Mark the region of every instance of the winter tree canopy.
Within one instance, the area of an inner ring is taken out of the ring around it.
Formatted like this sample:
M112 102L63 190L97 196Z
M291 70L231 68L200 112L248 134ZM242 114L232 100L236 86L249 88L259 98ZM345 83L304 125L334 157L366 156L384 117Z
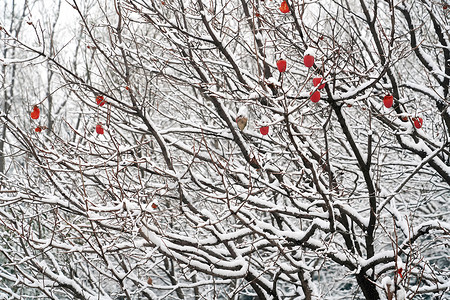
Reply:
M0 128L0 299L413 299L448 299L450 295L450 91L450 9L448 0L325 0L321 1L265 0L67 0L6 0L1 3L0 32L1 62Z

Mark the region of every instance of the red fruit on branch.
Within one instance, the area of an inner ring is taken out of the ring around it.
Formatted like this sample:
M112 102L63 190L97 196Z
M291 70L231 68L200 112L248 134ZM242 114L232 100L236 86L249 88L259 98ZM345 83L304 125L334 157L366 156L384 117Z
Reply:
M36 133L43 132L41 131L47 129L47 127L46 126L42 126L40 125L36 127L35 130Z
M314 87L318 86L322 81L322 78L320 77L315 77L317 78L313 78L313 83ZM323 89L325 86L325 84L321 84L318 88L319 89Z
M278 60L276 64L277 64L277 69L278 67L279 72L281 72L281 73L286 71L286 68L287 64L286 60L282 59L280 60Z
M97 134L104 134L104 130L101 124L97 124L96 126L96 130Z
M35 105L33 108L32 112L30 114L31 118L34 119L38 119L40 115L40 109Z
M388 108L392 107L393 103L393 96L389 94L385 96L384 95L383 102L385 107Z
M315 91L313 94L311 91L310 96L310 98L312 102L317 103L320 99L320 93L319 91Z
M286 1L283 1L281 4L280 8L279 8L282 13L286 13L290 12L289 6L288 5Z
M313 66L314 64L314 56L308 54L304 56L304 65L309 68Z
M260 133L263 135L267 135L269 131L269 126L262 126L264 127L260 127Z
M157 207L158 207L156 203L152 203L151 206L153 209L157 209ZM149 284L151 284L150 282Z
M423 119L420 117L418 118L414 118L414 126L418 129L420 129L422 127L423 123Z
M100 95L96 97L96 101L99 106L102 106L107 102L105 101L103 96Z
M403 268L399 268L397 271L398 275L402 278L403 278L403 273L402 275L403 271Z

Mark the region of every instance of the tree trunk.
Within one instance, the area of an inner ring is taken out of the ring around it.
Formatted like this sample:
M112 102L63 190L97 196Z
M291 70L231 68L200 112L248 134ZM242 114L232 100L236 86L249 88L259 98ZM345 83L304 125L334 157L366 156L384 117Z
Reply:
M374 283L368 279L366 274L362 273L357 273L356 277L358 284L367 300L379 300L380 298L378 292Z

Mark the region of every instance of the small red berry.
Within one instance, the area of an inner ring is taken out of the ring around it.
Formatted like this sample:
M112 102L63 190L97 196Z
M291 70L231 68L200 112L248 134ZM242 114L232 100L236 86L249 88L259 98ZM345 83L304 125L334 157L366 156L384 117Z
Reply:
M304 65L309 68L313 66L314 64L314 56L308 54L304 56Z
M280 60L278 60L276 64L277 64L277 69L278 67L279 72L281 72L281 73L286 71L286 68L287 64L286 60L282 59Z
M97 124L96 126L96 130L97 134L104 134L104 130L101 124Z
M388 94L389 95L384 96L383 101L385 107L388 108L392 107L393 103L393 96Z
M96 101L99 106L102 106L107 102L105 101L103 96L100 95L96 97Z
M156 203L152 203L151 206L154 210L155 209L158 207Z
M313 94L311 91L310 96L310 98L312 102L317 103L320 99L320 93L319 91L315 91Z
M319 85L322 81L322 78L320 77L315 77L317 78L313 78L313 84L315 87ZM325 86L325 84L321 84L318 88L319 89L323 89Z
M283 1L281 4L280 8L279 8L282 13L286 13L290 12L289 6L288 5L286 1Z
M39 133L40 132L42 131L42 128L39 126L35 128L35 132Z
M39 110L38 106L35 105L33 108L33 110L30 114L31 118L34 119L38 119L40 114L40 110Z
M263 135L267 135L269 131L269 126L262 126L264 127L260 127L260 133Z
M414 126L418 129L420 129L421 128L423 123L423 119L420 117L418 118L416 118L412 121L414 121Z
M129 86L126 86L125 89L128 90L130 89Z

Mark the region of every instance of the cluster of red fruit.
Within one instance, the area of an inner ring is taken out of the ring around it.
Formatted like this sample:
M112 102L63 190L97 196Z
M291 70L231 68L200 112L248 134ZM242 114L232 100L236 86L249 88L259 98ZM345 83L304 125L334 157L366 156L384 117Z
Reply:
M315 103L319 101L321 96L319 90L324 88L326 84L322 83L321 83L323 79L322 77L316 77L314 78L313 79L313 83L314 87L318 86L317 91L313 92L310 93L310 97L311 101ZM311 68L314 64L314 56L310 55L311 54L306 54L303 59L305 67ZM282 73L286 71L287 64L286 60L282 59L281 59L277 61L277 66L278 70Z
M314 56L310 55L311 54L306 54L303 60L306 67L311 68L314 64L314 60L315 62ZM286 71L287 65L287 64L286 60L282 59L281 59L277 61L277 67L279 71L280 72L282 73Z
M317 87L318 85L317 91L313 92L310 93L310 98L312 102L316 103L320 100L320 96L321 96L319 91L318 90L322 89L326 86L325 85L323 82L321 85L322 79L322 77L317 77L313 78L313 83L314 87Z
M320 99L321 95L319 90L324 89L325 85L326 84L322 83L323 78L321 77L317 77L313 78L313 84L315 88L316 86L318 90L315 91L310 93L310 98L312 102L317 103ZM306 54L304 57L304 65L309 68L310 68L314 65L315 57L309 54Z
M386 108L391 108L393 104L393 96L389 94L386 94L383 99L383 103ZM423 123L423 119L421 117L415 118L415 116L412 120L416 128L419 129L422 127ZM406 121L407 121L407 117L404 117L403 120Z
M281 59L276 62L276 64L278 69L280 73L282 73L286 71L287 67L287 62L285 59ZM305 66L309 68L313 66L314 64L314 56L308 54L304 56L304 62ZM314 87L319 86L318 89L323 89L325 86L325 84L321 84L322 80L322 78L321 77L317 77L313 79L313 83ZM320 93L321 92L317 91L315 92L310 94L310 98L312 102L318 102L320 99ZM260 133L263 135L267 135L269 131L269 127L267 126L264 126L260 127ZM288 9L286 2L284 1L281 6L280 9L283 13L284 12L282 8L285 7ZM237 119L238 125L240 129L241 127L238 120ZM246 126L244 125L241 130ZM287 12L290 10L286 11Z
M314 64L314 56L308 54L304 56L304 63L306 67L311 68ZM319 91L315 91L310 93L310 98L312 102L316 103L320 100L320 96L321 96ZM278 61L277 62L277 66L280 72L285 72L286 70L286 61L282 59ZM280 6L279 10L283 13L289 13L290 11L289 5L288 5L286 1L283 1ZM313 79L313 81L314 87L318 86L321 82L322 80L321 76ZM322 84L317 88L319 89L323 89L325 85L326 84Z
M310 97L311 101L315 103L319 101L321 96L319 90L324 88L326 84L321 84L323 78L319 77L313 78L313 83L314 87L319 86L317 91L310 93ZM309 68L314 65L314 56L308 54L304 56L304 62L305 66ZM281 73L286 71L286 67L287 65L286 60L282 59L277 61L277 68ZM392 107L393 103L393 96L388 94L384 97L383 101L386 108ZM421 129L424 120L420 117L416 118L412 118L414 125L417 129ZM280 7L280 11L285 14L290 12L289 6L286 1L282 1ZM260 130L263 135L268 133L268 127L261 127ZM447 9L447 5L444 5L443 9Z
M40 114L40 110L37 105L34 105L33 109L30 114L30 115L33 120L37 120L39 118ZM46 127L44 126L38 126L35 128L35 132L39 133L40 132L44 129L46 129Z
M31 119L36 120L39 118L40 114L40 110L36 104L30 114L31 118ZM100 95L96 97L96 101L99 106L103 106L106 102L103 96ZM101 123L98 123L96 126L96 132L99 134L104 134L104 130ZM34 131L38 133L47 128L44 126L37 126Z
M104 98L104 96L100 95L99 94L96 98L97 105L101 106L100 107L104 105L106 102ZM101 123L98 123L96 126L96 133L99 134L104 134L104 130Z
M103 95L97 95L96 98L96 103L101 107L105 105L107 103ZM104 134L104 129L101 123L99 122L96 126L96 130L97 134ZM128 91L130 91L129 85L124 88Z

